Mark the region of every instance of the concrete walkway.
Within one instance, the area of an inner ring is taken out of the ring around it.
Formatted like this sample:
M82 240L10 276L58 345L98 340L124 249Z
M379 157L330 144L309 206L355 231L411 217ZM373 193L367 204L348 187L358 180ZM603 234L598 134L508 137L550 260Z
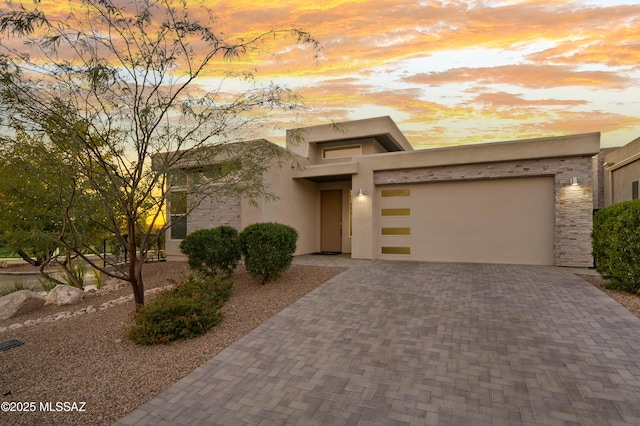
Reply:
M297 261L345 263L354 266L289 307L152 400L119 421L119 425L286 425L640 425L640 320L570 270L552 267L473 264L451 264L363 261L350 263L341 257L312 260L310 255Z

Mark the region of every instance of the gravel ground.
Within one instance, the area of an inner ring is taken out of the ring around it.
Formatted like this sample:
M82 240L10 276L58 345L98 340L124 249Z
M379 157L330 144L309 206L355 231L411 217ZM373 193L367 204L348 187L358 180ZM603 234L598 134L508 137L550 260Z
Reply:
M625 292L606 289L605 286L607 282L599 276L595 275L578 275L583 279L597 287L616 301L637 317L640 318L640 296Z
M263 286L250 278L240 266L233 275L234 292L224 308L225 317L222 323L204 336L171 344L147 347L135 345L123 336L130 326L134 305L130 302L106 310L67 319L25 327L0 334L0 340L15 338L24 339L26 344L0 353L0 402L35 402L36 412L0 412L0 425L100 425L111 424L164 390L287 306L341 272L344 269L294 265L278 280ZM98 306L102 303L132 293L128 287L120 291L101 296L88 296L86 301L72 307L45 307L37 312L0 322L0 327L65 311L76 311L88 305ZM144 265L145 289L167 285L167 278L177 278L188 270L183 262L164 262ZM40 402L68 402L85 403L83 412L56 412L40 410Z

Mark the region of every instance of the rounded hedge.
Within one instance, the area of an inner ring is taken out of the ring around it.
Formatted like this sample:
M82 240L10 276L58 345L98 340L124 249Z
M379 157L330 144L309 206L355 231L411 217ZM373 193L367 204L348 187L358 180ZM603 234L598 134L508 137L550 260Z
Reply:
M298 233L294 228L280 223L266 222L252 224L244 229L239 235L241 250L245 258L245 268L250 275L261 279L263 284L278 277L290 267L296 248Z
M180 249L184 254L188 256L188 264L191 269L214 276L226 274L228 277L232 274L241 258L241 254L237 230L230 226L220 226L212 229L203 229L195 231L186 236L184 240L180 243Z
M592 239L593 254L596 269L604 278L609 279L611 283L609 287L640 294L640 200L633 200L615 204L598 211L594 216Z

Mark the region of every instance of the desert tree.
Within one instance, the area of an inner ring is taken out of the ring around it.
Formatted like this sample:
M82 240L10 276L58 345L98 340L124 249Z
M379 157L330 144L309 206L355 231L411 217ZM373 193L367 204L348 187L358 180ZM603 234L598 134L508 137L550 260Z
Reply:
M83 180L81 174L75 173L69 160L72 147L46 143L40 138L33 138L19 131L14 139L0 136L0 241L32 265L40 267L40 272L46 279L58 283L63 283L46 269L53 257L63 255L64 259L57 262L61 270L66 276L66 282L82 288L83 282L72 270L72 262L73 252L84 251L90 246L99 247L101 242L110 235L104 228L98 225L102 221L95 219L107 217L97 197L86 194L83 198L85 202L92 202L91 215L78 215L74 217L75 238L68 240L66 244L60 244L59 240L65 239L66 217L70 214L75 214L78 210L74 203L74 194L83 190ZM75 244L74 250L69 249L70 244ZM61 135L54 135L54 140ZM68 207L74 204L74 209Z
M41 160L47 161L47 157L39 154L40 145L32 141L24 135L19 135L15 143L0 145L0 241L33 266L40 266L46 264L56 250L55 237L48 234L55 231L61 223L56 213L59 201L55 193L49 191L54 178L57 180L58 174L52 175L48 172L57 172L57 169L51 171L41 167Z
M270 195L262 180L263 173L273 162L286 164L292 159L279 147L258 141L259 128L267 125L270 114L298 109L302 104L295 92L275 83L262 84L244 67L255 55L268 54L278 47L317 58L320 46L308 33L298 29L273 30L234 37L216 31L212 12L198 4L171 0L72 0L47 9L37 1L32 4L7 2L0 13L0 116L4 147L20 143L19 135L26 135L42 144L41 155L55 152L65 160L55 170L68 177L69 186L56 186L59 192L56 214L60 220L54 233L39 229L58 246L74 253L105 274L130 282L137 306L144 304L142 265L156 238L172 223L163 221L163 209L171 193L167 179L180 179L181 170L189 169L186 183L191 211L202 199L236 193L252 201ZM97 254L85 231L100 229L112 235L130 255L127 265L98 263L91 254Z

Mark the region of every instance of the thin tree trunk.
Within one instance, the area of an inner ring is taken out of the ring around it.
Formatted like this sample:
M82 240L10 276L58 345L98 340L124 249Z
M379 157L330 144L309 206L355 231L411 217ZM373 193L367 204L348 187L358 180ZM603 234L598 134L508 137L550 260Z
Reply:
M48 266L52 259L50 256L49 258L44 261L39 267L39 272L41 276L48 280L56 283L56 285L63 285L66 284L57 279L53 277L44 271L47 266Z
M142 277L142 268L141 261L138 257L136 245L135 226L130 223L129 230L129 266L128 270L129 280L131 284L137 311L139 309L144 305L144 287Z
M83 282L79 281L77 277L73 273L71 269L72 267L71 263L72 261L71 256L71 252L67 250L65 261L61 264L63 271L65 274L69 283L70 283L75 287L82 289L84 288Z

